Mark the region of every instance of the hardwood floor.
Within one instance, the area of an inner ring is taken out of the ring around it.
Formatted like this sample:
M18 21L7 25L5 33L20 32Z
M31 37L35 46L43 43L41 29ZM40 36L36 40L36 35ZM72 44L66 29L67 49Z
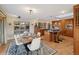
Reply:
M6 53L10 43L10 42L9 40L6 44L2 44L0 47L0 55L6 55Z
M0 55L4 55L5 50L6 52L7 45L4 44L0 46Z
M74 38L70 37L63 36L64 39L63 42L58 43L52 42L50 42L43 40L43 44L44 43L50 47L56 50L57 51L56 55L73 55L73 39Z
M58 52L54 55L73 55L73 39L74 38L70 37L63 36L64 38L63 42L59 43L51 42L53 41L49 42L45 40L42 40L44 44L45 44L50 47L56 50ZM4 44L0 46L0 55L5 55L6 53L6 51L9 45L9 43L5 44L7 45Z

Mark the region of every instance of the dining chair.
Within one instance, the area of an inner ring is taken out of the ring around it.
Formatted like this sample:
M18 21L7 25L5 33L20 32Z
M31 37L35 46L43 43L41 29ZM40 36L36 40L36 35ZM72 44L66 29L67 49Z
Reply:
M36 38L32 40L32 43L27 45L27 46L29 49L31 53L35 51L37 51L37 55L38 53L39 48L40 50L41 44L41 38L39 37L40 38Z
M20 41L21 39L19 35L14 35L14 37L16 45L16 51L15 51L17 55L17 51L19 46L20 45L24 44Z
M24 33L24 35L28 35L28 31L24 31L23 35Z
M20 38L20 39L25 35L22 33L18 35Z
M41 35L41 33L39 32L37 32L37 36L40 37Z
M16 45L20 45L24 43L21 42L21 38L20 35L14 35L14 37Z

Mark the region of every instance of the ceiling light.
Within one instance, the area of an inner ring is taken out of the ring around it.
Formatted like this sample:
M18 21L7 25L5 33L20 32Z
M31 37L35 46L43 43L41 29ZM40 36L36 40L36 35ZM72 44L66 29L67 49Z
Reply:
M26 7L25 10L28 14L30 11L31 9L33 13L38 13L37 9L36 8Z
M59 20L61 19L57 19L55 20Z
M66 13L66 11L62 10L64 11L61 11L62 14Z
M24 23L24 22L20 24L22 25L26 24Z
M74 16L73 15L73 13L67 13L67 14L56 16L58 18L70 17Z
M32 9L34 13L38 13L37 9L34 8Z
M7 15L15 17L17 17L17 15L12 14L8 13Z
M29 10L31 10L31 8L29 7L24 8L28 11Z

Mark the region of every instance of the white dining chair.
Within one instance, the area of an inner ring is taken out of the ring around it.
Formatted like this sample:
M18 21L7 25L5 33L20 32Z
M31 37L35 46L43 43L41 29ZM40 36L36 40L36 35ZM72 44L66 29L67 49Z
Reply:
M20 45L24 43L21 42L21 38L20 35L14 35L14 37L16 45Z
M24 33L24 35L28 35L28 31L24 31L23 35Z
M17 51L19 46L20 45L24 44L21 42L21 39L19 35L14 35L14 37L16 45L16 53L17 55Z
M27 45L27 46L29 49L31 53L35 51L37 51L37 55L38 53L39 48L40 50L41 44L41 38L36 38L34 39L33 39L31 44Z
M18 35L20 36L19 37L21 38L25 35L22 33Z
M37 32L37 36L39 36L40 38L41 34L40 32L39 32Z

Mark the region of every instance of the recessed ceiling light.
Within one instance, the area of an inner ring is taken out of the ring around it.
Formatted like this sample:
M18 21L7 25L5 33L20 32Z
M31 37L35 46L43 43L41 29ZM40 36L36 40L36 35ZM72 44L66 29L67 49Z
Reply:
M15 17L17 17L17 15L12 14L8 13L7 15Z
M60 12L63 14L67 12L64 10Z
M24 8L27 10L31 10L31 8L29 7Z
M26 23L22 22L21 25L24 25Z
M32 10L35 12L33 13L38 13L38 10L34 8Z
M59 20L61 19L57 19L55 20Z
M73 13L66 13L63 15L55 16L58 18L70 17L74 16L73 15Z

